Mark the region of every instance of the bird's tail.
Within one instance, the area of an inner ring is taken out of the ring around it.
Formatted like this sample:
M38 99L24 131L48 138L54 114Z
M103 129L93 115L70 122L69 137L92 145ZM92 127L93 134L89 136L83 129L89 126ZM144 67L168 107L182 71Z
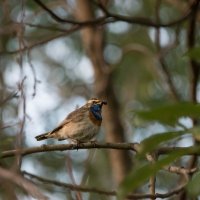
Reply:
M44 140L50 138L48 137L49 133L48 131L47 133L45 133L38 135L35 137L37 141L39 141Z

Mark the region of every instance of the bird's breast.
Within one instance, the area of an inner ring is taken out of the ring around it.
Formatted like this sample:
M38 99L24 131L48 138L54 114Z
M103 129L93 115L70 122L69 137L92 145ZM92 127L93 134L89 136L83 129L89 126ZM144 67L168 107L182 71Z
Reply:
M92 112L89 112L89 118L92 123L97 126L101 126L102 119L101 121L101 119L97 119L93 114Z

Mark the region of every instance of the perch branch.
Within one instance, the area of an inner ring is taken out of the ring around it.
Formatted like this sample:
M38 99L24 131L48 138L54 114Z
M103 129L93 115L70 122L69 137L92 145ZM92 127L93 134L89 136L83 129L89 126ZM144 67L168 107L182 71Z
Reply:
M67 144L49 145L45 145L27 148L26 148L19 150L13 150L3 151L0 155L1 158L13 157L14 156L18 153L20 152L21 155L24 156L35 153L47 152L52 151L61 151L70 150L89 149L95 149L93 148L102 149L110 149L125 150L129 150L134 152L138 152L140 147L138 143L94 143L96 144L90 143L83 143L78 145L76 144ZM155 150L155 152L157 156L171 153L176 151L180 151L184 155L200 155L200 147L198 146L191 146L189 147L160 147L159 149Z
M70 150L87 149L91 149L95 148L104 149L113 149L130 150L136 152L138 147L138 144L136 143L95 143L97 144L89 143L83 143L78 145L76 144L68 144L50 145L44 145L35 147L27 148L19 150L11 150L5 151L1 153L1 158L11 157L20 152L21 155L23 156L35 153L45 152L52 151L61 151Z

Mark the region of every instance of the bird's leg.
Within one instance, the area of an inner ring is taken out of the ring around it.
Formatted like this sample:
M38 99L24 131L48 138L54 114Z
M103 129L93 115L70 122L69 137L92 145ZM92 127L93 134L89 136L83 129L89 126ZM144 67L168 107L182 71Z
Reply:
M77 152L79 148L81 143L79 140L74 140L76 141L76 144Z
M90 140L90 142L93 146L95 148L97 144L97 140L93 139L94 140Z
M71 139L72 144L71 142L72 145L72 149L77 149L78 152L78 150L80 145L80 141L75 139Z
M79 146L79 141L77 140L73 140L73 142L75 146L74 145L73 149L77 149L78 152Z

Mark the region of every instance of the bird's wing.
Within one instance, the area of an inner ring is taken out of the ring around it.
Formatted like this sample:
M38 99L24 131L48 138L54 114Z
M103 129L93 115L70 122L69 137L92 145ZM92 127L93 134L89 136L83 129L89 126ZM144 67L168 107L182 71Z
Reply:
M57 127L50 132L50 134L54 133L59 130L64 126L71 122L76 123L82 120L83 120L84 117L87 111L87 108L83 107L82 107L80 108L79 108L70 113Z

